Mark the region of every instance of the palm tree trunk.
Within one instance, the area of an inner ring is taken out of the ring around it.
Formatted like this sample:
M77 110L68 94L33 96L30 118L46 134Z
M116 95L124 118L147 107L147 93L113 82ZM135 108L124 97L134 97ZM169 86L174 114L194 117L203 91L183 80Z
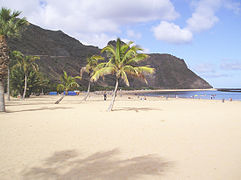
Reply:
M26 95L27 83L27 75L25 75L25 81L24 92L22 98L24 100Z
M5 78L7 74L8 64L9 64L8 49L5 37L4 35L0 35L0 112L5 112L5 108L4 91L4 78Z
M115 93L117 93L118 85L118 79L117 77L116 82L115 89L114 90L111 103L109 106L108 111L107 109L108 112L112 111L112 109L114 105L115 99L117 94Z
M0 112L5 112L5 107L4 92L4 81L2 81L4 80L0 81Z
M10 68L8 66L8 82L7 87L8 97L8 101L10 101Z
M59 104L63 99L65 96L64 92L63 91L63 96L58 100L54 103L56 104Z
M89 79L89 81L87 93L83 100L84 101L86 101L89 95L90 89L90 83L91 83Z

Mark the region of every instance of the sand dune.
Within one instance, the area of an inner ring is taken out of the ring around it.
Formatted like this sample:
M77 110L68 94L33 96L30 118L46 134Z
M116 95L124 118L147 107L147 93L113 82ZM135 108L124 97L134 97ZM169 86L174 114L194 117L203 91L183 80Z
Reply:
M7 113L0 113L0 179L7 180L34 180L50 180L59 179L74 180L78 179L85 180L150 180L181 180L191 179L196 180L241 180L241 102L226 102L206 100L182 99L147 98L147 100L140 100L135 96L125 95L118 97L112 112L105 112L110 102L110 96L107 101L103 101L102 95L93 95L85 102L81 102L82 96L67 97L58 105L54 104L58 96L48 96L32 97L23 101L15 99L7 103Z

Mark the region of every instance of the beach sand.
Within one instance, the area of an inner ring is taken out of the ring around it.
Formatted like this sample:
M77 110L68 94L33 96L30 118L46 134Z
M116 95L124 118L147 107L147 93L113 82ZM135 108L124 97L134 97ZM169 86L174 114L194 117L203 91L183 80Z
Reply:
M106 112L111 99L109 94L107 101L103 101L103 95L96 95L92 93L90 98L85 102L80 101L84 96L66 96L59 105L53 104L60 96L46 96L32 97L23 101L16 99L6 103L7 113L0 113L0 180L7 180L109 180L184 180L188 179L195 180L241 180L241 102L225 102L210 100L186 99L168 99L157 97L153 98L147 97L147 100L141 100L137 96L129 95L117 96L113 112Z

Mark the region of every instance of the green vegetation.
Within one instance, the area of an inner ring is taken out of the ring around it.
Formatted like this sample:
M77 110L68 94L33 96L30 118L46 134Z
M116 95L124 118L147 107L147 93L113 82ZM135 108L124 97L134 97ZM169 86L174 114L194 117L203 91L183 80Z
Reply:
M129 42L128 44L124 43L118 38L114 46L110 44L102 49L101 53L105 53L104 56L108 58L106 62L104 57L97 55L93 55L87 59L87 63L86 66L81 68L79 76L74 77L68 76L65 70L63 75L60 79L61 83L57 85L51 82L44 75L40 73L36 60L41 58L35 56L25 55L18 51L9 52L8 47L6 42L6 38L17 37L20 35L20 31L28 23L25 18L18 18L21 12L17 11L11 12L11 9L2 8L0 12L0 111L5 111L4 92L4 81L8 73L8 93L16 97L17 96L21 95L23 99L30 96L32 94L37 94L49 92L50 90L65 91L60 99L55 102L55 104L59 104L70 89L74 88L84 89L80 87L76 81L76 79L81 79L84 73L88 73L88 84L87 93L83 100L87 99L89 95L91 83L97 81L100 77L104 77L106 75L115 75L115 88L108 86L104 87L97 85L93 86L92 90L113 90L113 95L111 103L107 111L112 111L115 100L120 80L123 80L128 87L122 87L122 89L134 89L129 86L129 81L127 75L139 78L146 82L145 75L154 73L154 68L146 66L139 66L138 63L147 59L148 55L139 52L144 51L138 45L133 45L133 42Z
M91 79L92 81L96 81L102 76L106 75L111 74L115 75L116 81L116 83L111 103L107 111L111 111L113 107L117 93L118 85L120 78L124 81L127 86L129 86L129 82L127 76L127 74L142 79L147 83L146 79L145 78L145 74L150 74L154 73L154 69L146 66L138 66L138 63L148 58L148 55L139 53L137 53L144 50L138 46L135 45L131 46L134 42L129 42L128 44L124 43L123 44L119 38L118 38L116 43L116 47L112 46L113 45L108 45L102 49L102 53L106 52L108 58L108 62L100 63L97 67L97 69Z
M34 94L38 95L41 93L45 93L49 91L50 89L51 84L49 80L43 74L38 71L31 70L28 75L27 80L27 86L28 84L26 91L26 97L28 97L32 94ZM22 68L18 66L14 66L11 71L10 80L11 94L13 97L17 97L19 95L23 97L24 92L25 80L24 75L25 77L24 72Z
M22 71L21 70L24 72L24 90L23 92L22 99L24 99L26 95L27 88L28 76L32 75L33 77L34 72L38 72L39 71L38 66L35 62L35 61L40 58L36 56L24 56L21 52L17 51L13 51L14 55L17 60L17 63L13 66L17 69L18 67L20 68L17 70Z
M65 94L66 92L66 96L67 95L69 90L71 90L71 88L80 86L78 84L77 82L76 84L76 79L81 79L81 77L79 76L74 77L70 76L69 77L65 71L64 70L64 75L60 77L61 82L59 85L58 83L57 90L60 91L65 91L65 93L64 92L63 92L63 96L58 100L54 103L57 104L59 104L65 96Z
M90 90L90 86L91 82L90 79L98 69L97 68L97 67L99 63L99 61L105 59L101 56L94 55L92 56L88 58L87 57L87 62L86 66L81 68L80 73L81 78L84 72L88 73L89 78L88 81L89 81L88 83L88 87L86 95L83 100L86 100L89 95Z
M20 32L24 26L28 24L28 23L25 18L18 18L21 13L22 12L17 11L13 11L13 13L10 9L2 8L1 7L0 14L0 112L5 112L4 92L4 80L6 77L8 73L9 57L8 47L6 42L6 38L19 37L20 33Z
M49 91L52 85L46 76L45 76L39 71L38 66L35 62L36 59L39 59L39 57L33 56L24 56L21 52L17 51L12 51L14 52L10 52L10 62L9 66L11 71L10 72L10 85L9 89L11 89L10 94L15 97L16 97L21 94L22 98L28 97L33 93L37 94L37 95L41 93L45 93Z

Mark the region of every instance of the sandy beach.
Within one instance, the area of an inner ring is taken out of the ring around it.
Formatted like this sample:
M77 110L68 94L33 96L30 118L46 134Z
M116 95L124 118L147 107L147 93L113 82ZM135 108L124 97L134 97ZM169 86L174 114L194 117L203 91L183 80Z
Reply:
M81 101L83 94L79 96L66 96L60 104L53 104L60 96L34 96L23 101L16 99L6 102L7 113L0 113L0 180L7 180L125 180L158 180L162 179L169 180L241 180L241 101L224 102L213 100L185 99L168 99L157 97L141 100L137 96L124 94L123 96L117 96L113 112L106 112L111 99L109 95L107 101L103 101L103 95L92 95L86 102Z

